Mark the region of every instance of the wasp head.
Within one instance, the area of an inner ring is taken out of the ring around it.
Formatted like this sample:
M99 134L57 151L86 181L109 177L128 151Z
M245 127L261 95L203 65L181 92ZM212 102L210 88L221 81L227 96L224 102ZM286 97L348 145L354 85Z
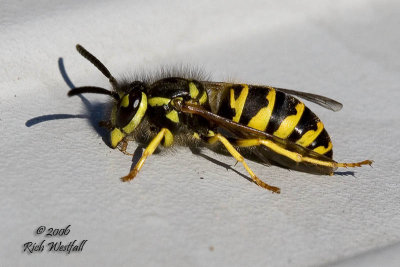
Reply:
M123 85L119 85L115 78L111 74L105 66L94 56L84 48L78 44L76 47L79 53L88 60L108 78L114 90L108 90L103 88L92 86L85 86L72 89L68 92L68 96L78 95L84 93L93 93L109 95L115 99L115 102L112 110L111 119L111 146L114 148L122 141L124 137L133 132L140 123L145 115L147 108L146 83L136 81Z
M129 84L128 90L123 90L126 92L119 93L119 98L114 104L111 116L111 122L114 128L111 132L111 145L114 149L125 136L133 132L142 120L146 112L147 108L147 97L145 92L146 84L140 81L136 81Z

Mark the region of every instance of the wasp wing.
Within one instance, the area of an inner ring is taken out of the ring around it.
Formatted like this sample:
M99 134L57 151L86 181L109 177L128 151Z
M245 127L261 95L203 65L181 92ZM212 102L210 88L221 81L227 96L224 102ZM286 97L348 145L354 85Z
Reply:
M323 107L336 112L342 109L343 105L339 102L327 97L315 94L309 93L288 89L269 86L262 86L264 85L258 86L259 87L272 88L276 90L280 91L286 94L297 96L306 100L317 104ZM202 82L205 86L211 98L213 95L218 96L224 95L218 92L221 90L226 90L229 86L234 85L233 83L217 82L211 82L206 81Z
M309 149L296 144L288 140L280 138L247 126L237 123L213 113L207 110L200 105L188 102L182 102L179 108L180 108L181 112L189 114L196 114L212 122L217 126L229 131L234 137L233 139L250 139L259 138L269 140L284 149L288 151L297 153L304 157L307 157L326 162L336 162L333 160L323 155L317 153ZM284 155L276 152L265 146L257 146L252 153L266 163L272 163L287 168L310 173L321 174L331 174L336 168L314 164L306 162L296 162Z
M339 102L327 97L315 94L298 91L293 90L289 89L280 88L272 87L275 89L284 93L297 96L304 99L317 104L323 107L336 112L342 109L343 105Z

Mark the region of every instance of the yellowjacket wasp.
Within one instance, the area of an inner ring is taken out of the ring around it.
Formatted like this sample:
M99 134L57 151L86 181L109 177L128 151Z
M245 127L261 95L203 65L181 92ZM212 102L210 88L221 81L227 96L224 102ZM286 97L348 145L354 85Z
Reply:
M129 174L121 178L123 182L132 180L138 173L146 160L160 144L167 148L174 144L199 147L206 147L223 152L229 152L237 161L242 163L256 185L280 194L280 188L269 185L258 178L247 164L242 154L266 163L270 163L291 169L310 173L331 175L339 167L359 167L367 164L371 165L373 161L367 160L355 163L338 163L332 159L333 153L331 140L321 121L313 112L294 96L300 97L334 111L339 111L343 107L339 102L323 96L275 87L221 82L202 81L187 77L178 77L166 75L157 80L141 81L117 81L103 64L94 56L81 46L77 45L77 51L88 60L108 78L112 86L112 90L91 86L78 87L69 91L68 96L86 93L93 93L109 95L114 99L110 120L101 123L110 130L110 140L112 149L117 147L124 153L130 155L126 150L128 141L134 140L148 144L137 164Z

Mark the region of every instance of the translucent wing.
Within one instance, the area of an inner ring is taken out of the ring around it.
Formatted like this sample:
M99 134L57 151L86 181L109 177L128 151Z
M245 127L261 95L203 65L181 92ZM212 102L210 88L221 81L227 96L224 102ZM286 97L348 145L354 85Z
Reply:
M299 153L302 156L326 162L336 162L331 159L323 155L317 153L311 150L296 144L288 140L282 139L259 130L234 122L233 121L215 114L205 109L199 105L187 102L181 102L179 106L180 111L185 113L198 115L214 123L219 127L221 127L227 130L231 133L238 139L248 139L259 138L269 140L287 151ZM256 146L257 152L253 153L263 161L270 162L287 168L310 173L321 174L331 174L336 168L304 162L296 162L287 157L283 154L278 153L264 146Z
M336 112L337 111L341 110L343 106L342 104L330 98L323 96L315 94L298 91L288 89L272 87L279 91L289 94L294 95L309 101L317 104L323 107L331 110Z
M284 93L292 95L297 96L306 100L317 104L323 107L333 111L338 111L342 109L343 105L340 103L330 98L323 96L315 94L298 91L287 89L268 86L261 86L262 87L269 88L273 88ZM201 83L204 83L209 92L209 95L214 95L212 94L218 95L217 91L222 90L226 88L230 85L234 85L232 83L216 82L211 82L205 81Z

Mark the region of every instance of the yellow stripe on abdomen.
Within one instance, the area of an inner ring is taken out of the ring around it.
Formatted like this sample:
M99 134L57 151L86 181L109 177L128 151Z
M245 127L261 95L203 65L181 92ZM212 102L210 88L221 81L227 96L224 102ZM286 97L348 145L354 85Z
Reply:
M235 110L235 115L232 120L235 122L239 122L240 118L242 114L243 110L249 90L248 85L244 84L242 85L242 89L238 98L236 100L235 97L235 93L233 88L230 89L230 104L231 108Z
M283 139L285 139L292 133L299 121L303 113L305 108L304 104L300 102L301 103L297 104L295 108L297 112L295 115L291 115L285 118L282 122L279 127L274 133L274 135Z
M296 140L296 144L306 147L308 146L317 138L324 128L324 126L322 122L320 120L317 124L317 130L310 130L305 133L297 142Z
M316 148L312 150L315 152L323 155L324 154L331 150L333 146L331 142L330 141L327 148L323 146L319 146Z
M261 108L257 114L251 119L247 125L248 126L256 129L261 131L265 131L268 125L274 107L276 96L276 90L271 88L267 96L268 103L267 107Z

